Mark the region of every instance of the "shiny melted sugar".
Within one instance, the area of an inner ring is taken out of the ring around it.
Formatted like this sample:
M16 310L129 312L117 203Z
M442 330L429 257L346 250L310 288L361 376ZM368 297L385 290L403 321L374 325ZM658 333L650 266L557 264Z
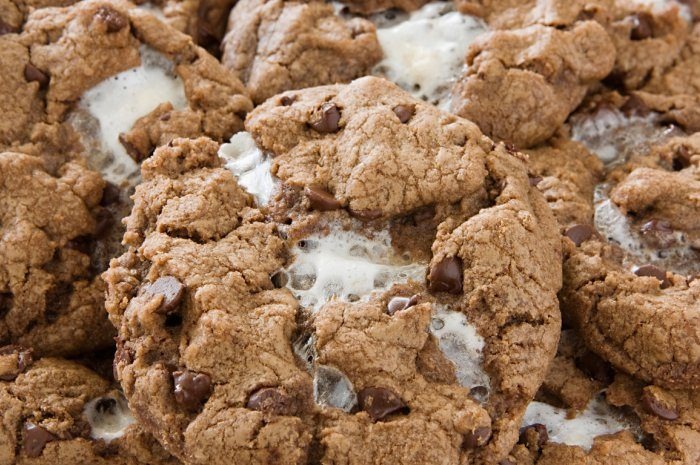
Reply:
M610 242L619 245L627 252L626 263L630 268L649 263L683 274L691 274L697 272L699 253L693 249L682 231L673 231L668 233L667 244L661 248L649 243L644 237L640 226L632 222L609 197L610 186L603 184L596 187L594 198L595 211L594 222L597 231Z
M629 159L632 154L645 154L652 145L663 142L671 137L682 134L678 128L658 124L658 115L652 114L643 117L634 115L628 116L616 109L604 108L591 115L580 115L572 118L572 138L580 142L596 155L606 164L614 164L623 163Z
M475 17L467 16L453 10L452 4L448 2L431 2L409 15L402 15L392 10L376 16L374 20L378 27L377 36L384 53L384 59L375 67L373 74L385 77L410 92L416 97L445 108L449 107L449 95L451 87L463 68L467 49L476 38L487 31L485 24Z
M614 409L600 396L591 400L584 411L572 418L568 417L566 409L554 407L546 403L534 401L530 403L525 413L522 425L523 427L534 424L542 424L546 426L550 442L575 446L579 446L589 451L595 437L603 435L613 434L623 430L635 430L634 424Z
M121 184L126 180L132 180L138 176L138 166L128 155L119 141L119 134L131 129L136 120L148 114L160 104L170 102L176 110L188 107L183 82L175 74L172 62L161 54L146 46L141 46L141 65L123 72L104 80L84 94L77 109L70 117L71 122L81 134L86 145L95 155L90 161L95 169L99 169L107 180L116 184Z
M94 439L101 439L108 442L123 436L128 426L135 422L129 408L126 400L121 392L116 392L107 396L96 398L87 403L84 408L84 414L88 421L91 427L91 437Z

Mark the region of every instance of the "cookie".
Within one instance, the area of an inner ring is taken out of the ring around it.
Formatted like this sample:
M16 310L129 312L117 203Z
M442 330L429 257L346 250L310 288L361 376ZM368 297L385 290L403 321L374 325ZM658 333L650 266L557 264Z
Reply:
M470 48L466 58L466 71L459 77L452 90L451 110L456 114L472 120L487 134L495 138L526 148L544 141L554 134L575 108L580 104L590 85L607 76L612 69L616 55L613 43L601 25L594 21L583 21L563 30L548 26L536 25L514 30L494 31L478 39Z
M342 2L343 5L353 12L367 15L368 14L380 12L385 10L394 9L410 12L416 10L430 1L428 0L347 0Z
M533 402L528 408L518 444L503 463L518 464L557 464L561 463L588 464L620 463L639 464L695 464L700 456L697 442L700 432L697 416L700 405L696 390L670 390L636 380L629 376L614 372L606 362L586 351L574 330L563 331L558 355L550 369L537 402Z
M0 349L0 408L3 412L3 426L0 430L0 464L45 464L60 463L109 464L175 464L179 463L162 449L158 443L135 422L124 397L108 380L78 363L56 358L44 358L34 361L31 350L18 346L5 346Z
M71 356L109 346L115 333L104 315L103 302L104 285L99 277L109 257L99 256L108 250L109 230L114 220L110 208L110 191L99 174L90 170L79 160L61 165L57 172L50 171L42 158L13 152L2 152L0 156L0 340L1 344L18 343L34 348L36 354Z
M32 10L39 8L69 6L78 0L3 0L0 3L0 35L19 32L27 17Z
M372 23L362 18L343 19L336 15L332 5L322 2L299 2L246 0L238 3L232 12L229 21L230 27L222 44L222 63L236 74L246 85L254 102L259 103L286 90L346 82L369 73L373 65L381 59L382 53Z
M11 125L0 133L0 142L9 145L26 142L48 129L35 123L65 124L81 136L82 145L91 152L92 164L99 170L111 165L109 180L117 182L137 171L136 165L126 154L137 160L147 157L156 145L166 143L175 136L196 136L204 134L223 141L242 128L243 117L253 107L240 81L221 66L216 59L194 44L189 37L165 26L152 15L127 3L88 1L65 8L46 8L35 11L28 20L20 36L1 36L13 45L13 55L3 51L3 71L11 79L3 90L3 110L25 122L19 131Z
M282 183L270 209L284 206L277 221L291 224L285 235L299 243L291 250L296 257L283 276L303 306L323 313L324 303L333 295L346 302L363 301L373 291L390 291L395 283L415 282L421 285L410 293L436 293L441 296L432 306L436 335L450 322L443 345L457 368L457 376L467 387L482 391L487 383L491 385L488 408L492 421L492 435L473 456L494 458L503 453L514 436L522 393L536 390L536 376L526 379L514 373L538 373L535 359L549 359L559 323L556 311L543 302L533 304L539 316L516 317L531 330L493 326L492 321L508 321L507 315L492 316L496 308L518 313L506 303L495 304L496 297L481 280L499 282L498 251L489 259L487 241L515 240L522 245L532 240L549 244L550 250L540 249L556 261L556 229L537 192L531 190L522 159L485 138L474 125L414 99L387 81L375 78L362 78L346 86L332 86L286 93L259 106L249 117L246 127L262 151L272 153L272 172ZM508 216L522 205L516 199L528 199L522 206L542 228L533 237L523 233ZM526 335L539 335L520 346L528 348L528 360L506 354L509 344ZM548 289L556 288L558 278L553 272L543 282ZM479 343L448 342L468 338L470 333ZM282 106L279 99L294 96L294 103ZM508 397L509 411L498 409L503 399ZM348 215L364 223L347 224ZM490 198L496 198L494 209L488 208ZM488 375L469 377L485 369ZM441 305L449 305L450 311L441 312ZM469 328L454 335L460 325ZM484 230L483 243L476 231ZM466 353L455 348L469 346ZM477 355L483 351L483 364Z
M673 139L668 143L656 147L639 160L631 160L620 169L611 171L605 184L598 187L596 195L595 229L589 225L574 225L565 233L568 237L564 266L564 286L560 296L563 313L580 331L589 348L623 371L645 381L675 389L697 389L700 372L694 334L698 332L697 303L698 286L692 275L697 273L697 197L700 187L697 182L697 166L684 158L678 158L678 150L684 154L691 150L694 139Z

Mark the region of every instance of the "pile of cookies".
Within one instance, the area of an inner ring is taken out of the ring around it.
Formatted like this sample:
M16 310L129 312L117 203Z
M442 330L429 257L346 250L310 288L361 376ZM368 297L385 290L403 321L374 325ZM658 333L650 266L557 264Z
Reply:
M700 5L697 0L344 0L337 2L311 0L0 0L0 464L250 465L469 465L698 465L700 458Z

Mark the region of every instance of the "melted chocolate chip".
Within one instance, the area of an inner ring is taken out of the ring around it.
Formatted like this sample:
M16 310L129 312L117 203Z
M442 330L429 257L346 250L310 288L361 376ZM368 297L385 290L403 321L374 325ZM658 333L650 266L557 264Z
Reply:
M284 272L280 271L273 274L270 279L275 288L282 288L286 286L289 280L289 276Z
M310 203L312 209L319 211L329 211L341 208L341 203L331 194L325 190L315 186L305 187L304 192Z
M405 297L397 296L393 297L387 304L387 311L389 315L394 315L396 312L405 310L417 304L419 295L414 295L410 297Z
M649 107L645 104L643 100L636 95L632 94L627 100L621 108L621 109L625 114L630 115L646 116L650 111Z
M289 106L293 104L296 100L298 98L294 95L284 95L282 96L281 96L279 101L282 106Z
M607 385L613 381L614 375L614 371L609 363L592 352L586 351L583 355L575 359L575 363L578 368L582 370L585 374L591 378Z
M23 447L24 451L28 457L35 458L41 456L42 453L46 444L57 439L57 437L42 427L30 422L26 422L23 428Z
M48 85L49 81L48 75L43 72L30 63L26 63L24 70L24 77L27 82L39 82L40 87L44 87Z
M675 420L679 417L679 413L675 409L665 405L651 393L649 391L645 390L642 396L642 403L645 409L650 413L660 418L671 421Z
M401 123L407 123L415 113L415 105L398 105L393 108L393 111L396 115Z
M530 176L529 178L529 182L530 186L535 187L544 179L540 176Z
M517 149L515 145L511 143L508 142L504 144L504 146L507 152L513 154L517 153Z
M259 411L271 415L291 415L295 413L295 408L294 403L290 397L276 388L271 388L262 388L256 391L250 396L246 405L248 409Z
M667 277L665 270L657 266L651 264L648 264L637 267L634 272L637 276L644 277L653 277L661 282L661 289L666 288L670 286L670 282Z
M631 17L634 25L630 33L630 38L633 40L644 40L653 37L653 23L654 25L653 16L647 12L640 12L635 14Z
M159 278L148 286L146 290L149 296L161 295L163 296L163 300L158 310L159 313L167 314L175 310L179 305L184 297L185 287L176 277L169 276Z
M520 429L519 443L526 445L525 447L541 449L548 441L548 434L546 426L536 422L535 424L529 425Z
M112 8L105 6L101 6L94 15L99 20L105 23L106 29L108 33L114 33L120 31L126 26L128 21L124 15L118 11Z
M479 402L483 403L487 400L489 395L489 389L485 386L479 385L471 388L469 392L470 396Z
M565 231L564 235L573 241L577 247L594 236L597 233L593 226L586 224L577 224L572 226Z
M0 380L7 381L13 381L18 375L26 370L33 362L33 357L32 350L23 347L19 345L9 345L0 348L0 358L9 357L17 358L15 367L6 372L4 370L0 372Z
M463 447L465 449L473 449L481 447L487 443L492 434L491 428L487 427L478 427L473 432L469 432L464 436Z
M109 397L105 397L98 399L95 405L95 410L100 414L104 414L108 413L114 415L115 411L116 411L117 403L116 399Z
M212 393L212 385L210 376L206 374L194 372L186 369L182 371L176 371L172 374L174 382L174 395L176 402L189 411L198 411Z
M462 260L458 257L447 257L432 267L429 274L429 289L433 292L447 292L453 294L459 294L462 290Z
M679 171L686 168L690 166L691 162L691 153L687 146L682 145L677 148L673 156L672 163L672 167L675 171Z
M328 102L322 105L319 112L318 118L310 123L310 126L316 131L320 133L333 133L339 130L340 111L334 103Z
M381 217L383 213L380 209L370 210L354 210L350 209L349 211L350 215L362 221L369 221L374 220Z
M100 205L105 207L112 205L120 201L120 189L114 184L110 182L106 182L105 187L103 190L102 198L100 204Z
M358 393L358 399L360 408L369 414L373 421L378 421L383 419L394 412L407 411L407 406L399 396L389 389L381 387L366 387Z

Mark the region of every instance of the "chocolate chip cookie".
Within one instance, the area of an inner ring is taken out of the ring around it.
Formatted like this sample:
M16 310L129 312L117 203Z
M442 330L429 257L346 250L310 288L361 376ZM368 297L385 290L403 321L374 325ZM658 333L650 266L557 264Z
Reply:
M34 360L31 350L18 345L0 347L0 409L3 413L3 425L0 429L0 464L54 464L58 463L154 465L179 463L162 449L160 445L135 422L124 397L108 380L78 363L56 358L45 358Z

